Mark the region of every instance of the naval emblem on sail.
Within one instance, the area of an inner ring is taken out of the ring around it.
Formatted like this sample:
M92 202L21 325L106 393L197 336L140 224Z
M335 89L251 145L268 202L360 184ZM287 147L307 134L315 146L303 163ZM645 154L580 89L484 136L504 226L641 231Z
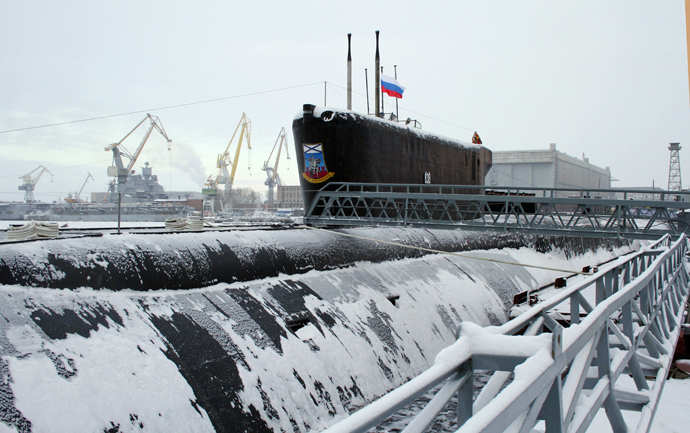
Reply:
M303 144L303 150L305 161L305 170L302 176L308 181L314 183L320 183L334 176L335 172L329 172L325 164L323 153L323 147L321 142L317 144Z

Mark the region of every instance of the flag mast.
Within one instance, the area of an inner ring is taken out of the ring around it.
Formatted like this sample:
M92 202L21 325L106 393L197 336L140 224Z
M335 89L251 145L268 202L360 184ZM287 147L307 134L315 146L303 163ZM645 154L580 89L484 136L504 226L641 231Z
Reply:
M381 65L380 70L381 75L381 79L379 82L379 89L381 93L381 117L385 119L385 99L383 96L383 92L382 88L383 84L383 73L384 69Z
M379 32L377 29L376 34L376 42L375 65L375 117L381 117L380 110L380 74L380 67L379 44Z
M399 118L398 105L398 98L395 98L396 110L396 122ZM397 82L397 65L394 65L394 77L396 80Z
M368 87L368 77L367 68L364 69L365 73L365 87L366 91L367 111L368 116L370 113Z

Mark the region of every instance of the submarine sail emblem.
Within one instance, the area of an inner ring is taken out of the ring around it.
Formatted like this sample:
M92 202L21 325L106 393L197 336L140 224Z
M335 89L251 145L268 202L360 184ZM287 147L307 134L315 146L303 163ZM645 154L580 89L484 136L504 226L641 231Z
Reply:
M303 152L305 160L305 169L302 175L306 180L312 183L321 183L334 176L335 172L329 172L325 164L322 142L317 144L303 144Z

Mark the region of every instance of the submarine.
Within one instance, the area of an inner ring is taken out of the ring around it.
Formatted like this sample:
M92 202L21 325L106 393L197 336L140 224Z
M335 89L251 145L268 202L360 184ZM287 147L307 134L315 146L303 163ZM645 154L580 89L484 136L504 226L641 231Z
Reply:
M564 274L637 250L640 244L624 239L597 239L506 233L478 233L428 228L337 228L293 227L285 229L116 234L0 243L0 429L21 432L101 432L149 431L309 433L323 430L427 369L441 350L454 342L459 324L468 320L483 326L503 324L516 294L547 284ZM359 115L351 111L306 106L293 124L306 198L330 182L375 182L480 184L491 163L491 151L478 145L456 142L373 116ZM558 271L519 266L547 262Z
M317 191L333 182L398 184L483 185L485 176L491 168L492 154L489 149L477 144L466 143L426 132L397 122L352 112L305 104L302 113L293 120L293 132L305 208L309 209Z
M418 123L409 120L400 123L394 114L385 119L379 108L379 100L381 89L378 71L380 61L377 31L376 48L376 108L373 115L357 113L351 110L351 53L348 34L348 109L340 109L304 104L302 111L294 117L292 127L305 211L309 209L317 192L332 183L421 184L450 185L484 185L484 179L492 164L492 152L477 139L470 143L446 137L417 128Z
M322 230L294 228L283 230L246 230L174 233L133 233L1 243L0 248L0 385L0 426L19 432L71 432L178 431L201 432L311 433L323 430L428 368L442 349L455 342L457 327L466 320L486 327L504 322L515 295L551 282L564 273L506 264L515 263L542 263L572 271L595 265L640 247L623 239L593 239L416 228L366 228ZM453 254L430 253L430 249Z

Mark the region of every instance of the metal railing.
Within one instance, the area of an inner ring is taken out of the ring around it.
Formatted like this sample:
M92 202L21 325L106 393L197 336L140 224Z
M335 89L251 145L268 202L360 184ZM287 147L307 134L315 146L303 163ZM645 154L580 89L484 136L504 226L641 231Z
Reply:
M667 233L674 235L687 232L690 227L690 215L685 219L685 211L690 210L690 192L675 192L652 190L634 190L488 187L481 186L379 184L332 183L316 194L305 214L305 223L315 225L390 225L459 228L474 230L517 231L547 234L561 234L565 231L578 236L623 237L657 239Z
M446 406L452 397L457 396L457 432L530 432L539 421L544 423L546 432L585 432L602 406L615 433L629 431L621 411L628 410L639 412L636 432L648 432L670 366L688 296L689 276L685 259L688 248L686 236L682 235L675 243L667 235L649 248L611 262L577 284L559 290L555 295L501 326L484 328L466 322L459 327L457 342L440 352L432 366L425 372L326 430L327 433L365 432L411 402L443 383L423 410L410 421L403 433L422 432ZM473 377L477 370L493 371L492 377L473 400ZM567 316L570 320L565 329L558 319ZM622 377L632 377L632 383L625 383Z

